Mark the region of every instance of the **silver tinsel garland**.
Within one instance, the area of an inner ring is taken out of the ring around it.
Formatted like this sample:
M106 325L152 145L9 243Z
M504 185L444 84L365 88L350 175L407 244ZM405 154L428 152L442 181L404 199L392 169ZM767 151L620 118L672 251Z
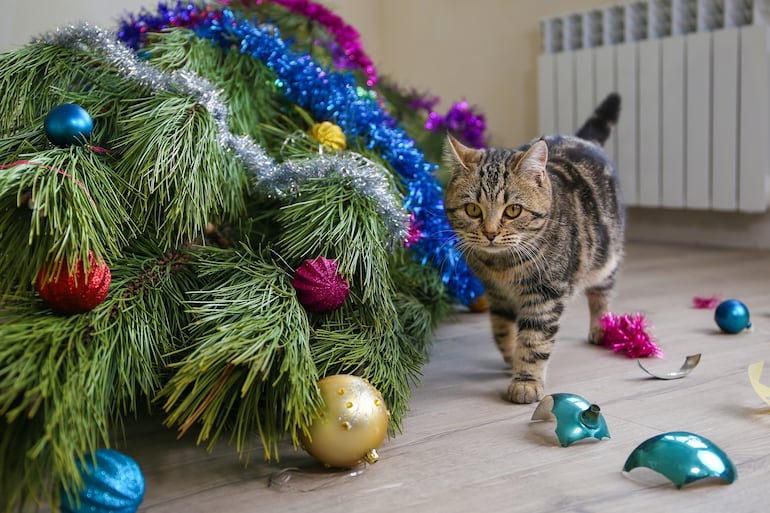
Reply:
M317 156L277 163L257 144L248 136L231 134L228 126L229 108L220 98L221 92L209 81L187 70L164 71L138 59L134 52L105 30L87 23L63 26L36 39L37 43L53 45L80 51L90 51L98 54L123 77L148 89L152 92L167 91L188 96L207 109L216 123L219 143L222 148L233 152L250 173L255 174L258 188L267 195L280 198L296 194L302 185L310 179L336 176L347 180L360 193L374 200L378 206L378 212L386 223L391 245L403 243L407 239L409 215L397 200L396 194L388 180L388 172L384 167L353 152L336 155L321 154Z

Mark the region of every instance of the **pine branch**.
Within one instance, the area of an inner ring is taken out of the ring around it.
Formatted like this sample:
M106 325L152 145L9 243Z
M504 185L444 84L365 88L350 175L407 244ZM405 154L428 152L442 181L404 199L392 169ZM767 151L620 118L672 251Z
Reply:
M0 279L0 291L6 293L14 289L18 291L29 290L40 267L47 266L51 275L59 269L54 265L65 259L72 271L77 261L88 262L89 251L93 251L97 257L109 260L118 256L129 238L133 236L134 228L122 200L125 184L115 177L109 165L109 160L83 147L53 148L33 154L14 166L0 172L0 266L6 271Z
M295 107L278 92L275 73L261 61L240 53L237 49L227 50L196 37L191 30L172 30L149 35L144 51L150 56L153 64L167 70L186 69L216 84L222 91L230 110L230 132L249 135L253 140L267 149L279 150L287 135L297 129L297 118L294 111ZM281 126L278 131L264 129Z
M427 343L424 330L419 333L408 333L401 321L401 312L397 307L405 307L404 302L392 307L396 311L391 330L382 330L374 320L379 316L379 310L362 307L353 311L339 310L331 314L313 330L312 337L313 357L322 375L345 374L355 374L366 378L381 392L391 413L391 431L400 431L402 420L407 411L412 386L419 380L422 365L425 361L424 348ZM422 324L412 322L411 328ZM428 318L426 314L422 326Z
M9 135L29 127L39 121L41 114L47 112L60 102L50 93L57 87L65 87L82 82L77 66L73 65L75 61L88 59L85 55L75 56L69 51L59 47L35 44L10 52L0 54L0 108L3 114L0 118L0 135Z
M183 328L188 322L182 303L184 291L197 283L186 264L186 252L161 255L155 245L146 242L140 247L136 245L112 272L114 279L107 300L87 315L55 316L34 296L10 299L1 312L0 337L0 456L3 466L0 476L0 510L6 511L34 500L45 500L51 504L58 504L60 482L68 494L83 485L76 463L98 447L110 446L113 427L125 413L136 410L141 398L148 402L160 387L169 354L181 345Z
M208 448L212 448L227 428L239 453L243 456L255 431L259 433L266 458L278 457L277 443L287 431L297 445L300 430L306 429L318 409L320 400L316 387L317 373L310 354L308 320L287 277L281 269L262 260L259 255L244 247L237 252L211 248L201 249L195 265L196 272L209 283L206 289L191 293L190 310L195 319L190 328L191 352L174 366L176 372L158 397L164 398L168 425L180 424L180 436L197 420L203 425L197 441L209 441Z
M125 108L120 121L122 136L115 141L115 147L123 154L115 169L127 180L135 195L132 216L137 219L145 218L146 224L140 228L153 230L166 247L201 238L212 216L236 217L244 212L244 198L247 181L244 173L232 154L219 145L216 123L206 109L191 98L178 96L167 92L159 92L151 97L124 100Z
M296 201L283 207L276 217L282 228L282 234L276 244L277 252L295 268L304 260L323 256L338 260L338 272L348 277L351 284L351 294L356 302L371 303L379 309L378 317L384 325L388 326L395 313L389 300L392 285L388 271L388 250L385 246L387 234L384 222L379 216L373 199L362 195L346 182L345 178L332 177L308 181L301 189Z
M86 108L94 120L93 141L99 142L109 139L108 135L113 129L120 98L136 95L139 88L134 84L121 78L115 69L106 65L99 57L84 50L74 50L53 45L35 43L17 50L0 54L0 112L4 113L0 120L0 136L9 137L34 130L38 142L44 143L42 126L45 115L54 107L62 103L75 102ZM46 147L36 143L35 148L42 149Z
M405 249L401 248L394 252L390 266L392 280L399 292L419 302L427 311L430 317L430 328L436 328L441 320L447 317L452 309L452 301L446 289L440 271L434 267L422 265L414 260Z

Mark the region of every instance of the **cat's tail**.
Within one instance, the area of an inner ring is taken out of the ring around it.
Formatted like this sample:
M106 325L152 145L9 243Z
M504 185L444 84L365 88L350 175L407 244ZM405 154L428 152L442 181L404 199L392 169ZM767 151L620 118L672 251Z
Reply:
M609 137L613 126L617 123L620 110L621 99L618 93L610 93L596 109L591 116L577 132L575 136L593 142L602 147Z

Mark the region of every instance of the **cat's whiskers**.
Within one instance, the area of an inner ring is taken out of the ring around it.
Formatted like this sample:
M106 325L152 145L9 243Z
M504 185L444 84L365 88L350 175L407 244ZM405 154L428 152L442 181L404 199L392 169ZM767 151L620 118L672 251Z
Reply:
M517 244L509 246L509 250L519 262L520 266L533 266L537 274L543 276L547 275L547 269L548 263L539 247L535 243L535 239L529 240L521 239Z
M539 234L531 239L522 240L519 245L519 248L529 256L532 263L535 267L537 273L544 278L550 277L550 268L549 263L542 249L541 243L542 235Z

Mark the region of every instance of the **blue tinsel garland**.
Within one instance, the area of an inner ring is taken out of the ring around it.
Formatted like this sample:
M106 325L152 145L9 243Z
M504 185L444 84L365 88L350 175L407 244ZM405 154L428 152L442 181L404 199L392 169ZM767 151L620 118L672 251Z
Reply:
M190 28L200 37L210 40L225 48L238 47L240 52L260 60L276 73L278 86L288 98L320 120L332 121L341 127L348 138L363 137L369 149L379 151L381 155L403 179L407 187L405 206L412 213L423 236L410 247L423 265L430 264L438 268L450 293L463 303L467 303L484 292L481 284L470 272L454 244L454 237L443 210L443 190L433 176L436 166L427 162L415 143L377 103L366 95L360 95L354 75L324 69L309 56L289 49L274 26L264 30L227 9L218 11L178 2L174 8L159 3L158 15L144 11L121 22L119 38L136 49L140 46L140 34L172 27Z

